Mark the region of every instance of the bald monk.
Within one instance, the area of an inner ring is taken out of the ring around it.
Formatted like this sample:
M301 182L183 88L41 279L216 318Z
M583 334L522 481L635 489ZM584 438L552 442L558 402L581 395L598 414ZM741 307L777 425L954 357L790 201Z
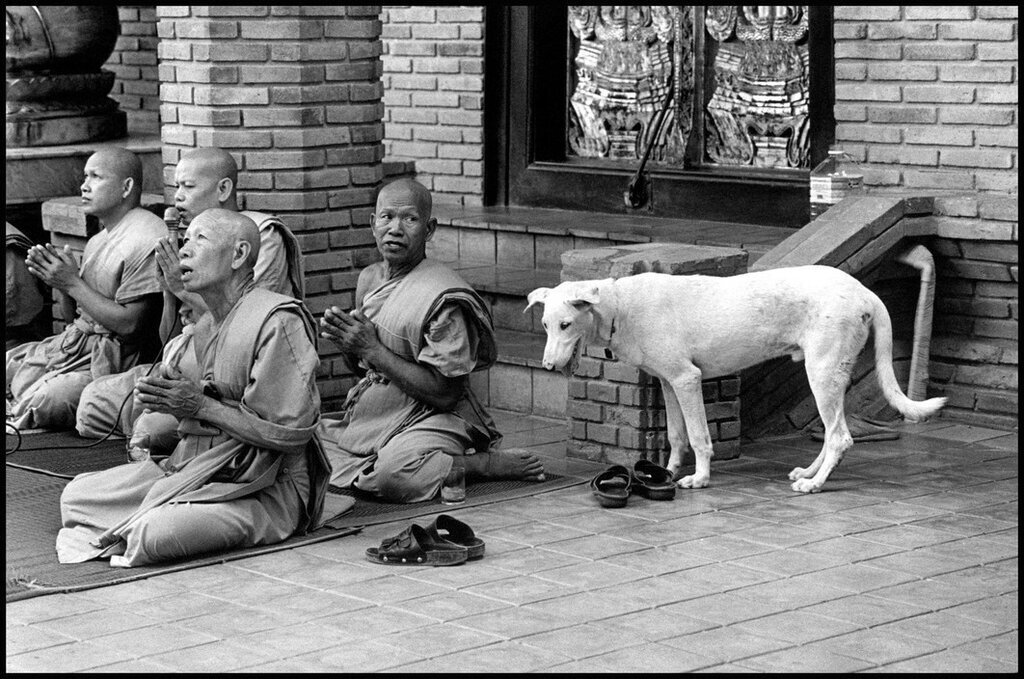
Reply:
M73 428L81 390L93 379L129 369L142 358L151 360L159 345L155 329L161 309L161 283L154 252L157 242L167 233L162 220L139 206L142 189L142 164L134 154L121 148L108 148L95 152L87 161L81 191L84 214L96 217L102 229L86 242L80 267L69 247L59 249L50 244L30 247L26 260L29 272L60 293L63 317L70 322L62 334L18 347L6 353L6 385L13 402L13 419L19 427Z
M82 437L99 438L116 428L131 437L129 446L142 445L147 437L152 451L158 454L167 454L176 442L174 418L151 415L136 407L129 397L139 378L148 372L153 365L145 364L124 373L98 380L88 385L82 393L76 416L76 429ZM185 227L205 210L216 208L238 211L237 191L238 169L233 156L221 148L197 148L184 154L176 165L174 203ZM261 240L259 255L253 271L256 286L300 299L304 297L304 279L298 240L277 217L253 211L242 211L258 225ZM185 374L197 378L190 370L195 368L187 349L192 337L186 323L175 323L175 308L179 318L196 318L205 311L201 297L186 292L182 285L178 268L177 244L165 238L158 246L157 257L166 288L161 329L162 336L169 341L164 356L184 356L181 368ZM180 328L182 334L174 337Z
M467 481L502 478L538 481L544 478L542 461L532 454L497 449L501 436L468 385L470 372L487 369L497 357L492 322L484 302L458 275L440 263L426 259L425 247L436 228L430 192L416 181L398 180L380 190L371 228L383 261L365 267L357 281L355 310L348 314L335 306L328 309L321 320L321 336L335 342L352 368L366 375L349 391L342 420L325 420L320 432L333 469L332 485L358 488L391 502L419 502L435 497L453 464L465 467Z
M179 258L184 290L201 297L207 312L195 322L194 341L202 379L189 379L162 364L138 382L138 399L143 408L176 417L182 437L168 458L159 463L150 460L80 475L70 482L61 496L62 527L57 540L58 557L62 564L109 557L111 566L130 567L189 557L209 552L277 543L300 531L312 529L319 521L330 471L316 435L320 405L316 382L315 322L298 300L254 286L253 273L261 240L254 221L234 211L211 209L191 221Z

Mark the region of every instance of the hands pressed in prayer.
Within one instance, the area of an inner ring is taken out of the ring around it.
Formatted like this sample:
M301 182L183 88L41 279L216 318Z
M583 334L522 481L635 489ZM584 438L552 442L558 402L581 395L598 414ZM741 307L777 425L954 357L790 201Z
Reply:
M354 310L350 313L346 313L336 306L332 306L327 309L320 321L321 337L333 341L343 351L366 360L375 350L381 346L376 331L375 325L364 316L360 310Z
M179 419L192 416L200 409L204 393L199 385L183 377L180 371L161 364L152 374L141 378L136 386L135 397L138 403L150 411L170 414Z
M51 244L32 246L28 251L26 258L26 266L30 272L51 287L66 292L80 280L79 273L79 267L69 246L65 245L61 251Z
M180 260L176 243L170 238L162 238L157 243L155 254L156 260L161 273L161 281L165 288L171 293L178 297L185 290L181 277L181 271L179 265Z

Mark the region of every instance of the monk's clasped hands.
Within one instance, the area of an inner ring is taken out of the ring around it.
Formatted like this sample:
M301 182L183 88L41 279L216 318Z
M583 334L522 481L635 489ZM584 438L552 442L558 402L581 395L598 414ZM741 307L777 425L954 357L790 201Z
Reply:
M79 281L79 268L70 247L66 244L61 250L52 244L32 246L28 251L25 261L28 271L51 287L62 291L66 291Z
M183 377L182 373L176 369L169 369L161 363L152 374L139 379L135 391L135 398L142 407L152 411L170 414L179 419L194 416L201 406L204 395L199 385Z

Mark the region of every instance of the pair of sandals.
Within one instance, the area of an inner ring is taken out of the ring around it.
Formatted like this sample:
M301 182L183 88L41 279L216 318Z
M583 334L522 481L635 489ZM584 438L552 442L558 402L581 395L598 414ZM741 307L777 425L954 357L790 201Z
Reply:
M434 566L451 566L484 557L485 544L467 524L447 514L440 514L426 527L414 523L395 536L383 540L379 546L366 549L366 558L372 562L387 565Z
M675 498L676 487L671 474L667 469L647 460L639 460L634 465L632 473L623 465L613 465L593 478L591 482L592 493L603 508L620 508L626 506L630 493L635 493L653 500L671 500Z

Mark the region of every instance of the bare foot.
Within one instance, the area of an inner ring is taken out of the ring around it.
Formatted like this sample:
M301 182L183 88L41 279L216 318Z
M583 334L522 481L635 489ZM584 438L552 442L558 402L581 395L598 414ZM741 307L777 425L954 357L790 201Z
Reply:
M540 459L528 451L520 449L510 449L508 450L494 450L483 453L468 455L463 458L465 462L467 478L493 479L509 479L529 481L545 481L543 465Z

